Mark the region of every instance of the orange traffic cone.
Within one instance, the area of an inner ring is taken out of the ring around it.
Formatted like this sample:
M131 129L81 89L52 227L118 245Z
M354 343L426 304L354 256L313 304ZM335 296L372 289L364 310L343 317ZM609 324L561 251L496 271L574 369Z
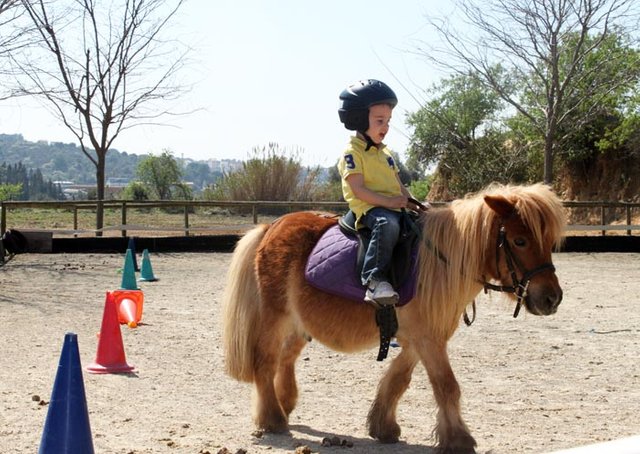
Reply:
M126 363L125 352L119 325L117 311L114 296L108 291L106 295L103 317L95 361L87 367L87 372L100 374L109 373L129 373L135 368Z
M120 324L126 324L131 328L137 327L142 317L144 297L142 290L116 290L111 293L114 297L118 315L118 320Z

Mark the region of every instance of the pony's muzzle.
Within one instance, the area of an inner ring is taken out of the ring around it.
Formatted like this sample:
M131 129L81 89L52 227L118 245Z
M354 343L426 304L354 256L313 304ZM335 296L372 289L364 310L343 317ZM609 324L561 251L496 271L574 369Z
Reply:
M530 289L526 299L525 300L525 304L529 312L535 315L550 315L556 313L563 297L563 293L561 288L557 287L558 288L548 288L538 293L535 289Z

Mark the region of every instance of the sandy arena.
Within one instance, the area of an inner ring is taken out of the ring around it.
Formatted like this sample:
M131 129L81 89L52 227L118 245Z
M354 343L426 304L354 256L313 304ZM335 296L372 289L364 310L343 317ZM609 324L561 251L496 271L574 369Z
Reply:
M389 360L378 364L375 349L356 355L338 354L312 341L297 364L301 398L291 418L291 435L257 435L250 415L251 386L233 381L224 374L219 325L221 296L230 253L162 254L151 254L152 269L160 281L140 284L145 294L143 324L135 329L121 328L128 363L137 367L133 375L83 375L95 452L124 454L165 453L216 454L226 448L232 454L244 449L247 453L293 453L297 447L306 446L314 453L433 453L434 401L424 369L419 366L399 408L401 443L384 446L367 437L364 421L378 381ZM553 257L565 297L557 314L543 319L528 314L512 319L513 305L498 295L479 298L477 322L469 329L462 324L450 345L451 360L463 393L463 414L478 443L479 454L544 453L575 446L640 434L640 254L564 253ZM18 255L0 270L0 453L32 453L38 450L65 332L77 332L83 368L94 360L103 312L105 291L119 288L124 255L112 254ZM324 447L321 439L333 436L353 442L353 447Z

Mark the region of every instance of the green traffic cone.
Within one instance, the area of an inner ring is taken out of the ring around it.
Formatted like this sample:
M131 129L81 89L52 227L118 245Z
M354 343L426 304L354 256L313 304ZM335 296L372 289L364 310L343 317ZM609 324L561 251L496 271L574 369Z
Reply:
M130 249L132 252L133 263L135 272L139 272L140 270L137 263L136 253L135 242L133 237L129 237L127 249Z
M154 275L149 255L148 249L143 249L143 255L141 269L141 276L138 281L156 281L158 280Z
M138 286L137 286L134 268L132 253L131 249L127 249L126 253L123 273L121 285L121 289L126 290L139 290Z

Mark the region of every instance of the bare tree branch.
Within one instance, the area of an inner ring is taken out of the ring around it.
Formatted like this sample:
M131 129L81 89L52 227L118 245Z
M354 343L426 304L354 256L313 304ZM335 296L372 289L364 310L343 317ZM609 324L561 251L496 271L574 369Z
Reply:
M123 130L153 121L159 122L172 111L162 106L179 98L189 88L177 82L177 76L187 63L189 48L176 40L167 40L163 38L185 0L127 0L120 2L100 2L96 0L20 0L19 3L36 29L33 45L20 52L11 52L12 64L17 74L15 94L34 96L42 100L48 108L79 140L82 151L96 165L97 195L101 201L104 197L104 185L106 153ZM97 218L97 228L102 227L102 213Z
M20 0L0 0L0 76L8 78L12 76L10 57L12 53L28 45L30 42L29 38L32 31L32 26L26 25L21 21L25 13L21 7ZM4 82L0 86L0 100L4 100L16 95L10 89L8 90Z
M474 72L508 104L517 110L541 134L544 144L545 160L544 179L546 183L551 183L554 151L558 142L557 131L578 110L587 114L609 93L631 84L636 74L623 74L603 81L592 76L598 71L597 65L587 72L583 72L585 59L600 48L614 30L633 29L637 27L639 11L634 0L491 0L476 4L471 0L458 0L457 6L465 26L454 28L449 19L427 19L442 41L442 46L429 45L417 49L418 53L438 67L450 72L460 74ZM582 99L576 100L576 88L586 80L595 81L594 85L582 93ZM568 57L560 53L569 40L573 40L573 53Z

